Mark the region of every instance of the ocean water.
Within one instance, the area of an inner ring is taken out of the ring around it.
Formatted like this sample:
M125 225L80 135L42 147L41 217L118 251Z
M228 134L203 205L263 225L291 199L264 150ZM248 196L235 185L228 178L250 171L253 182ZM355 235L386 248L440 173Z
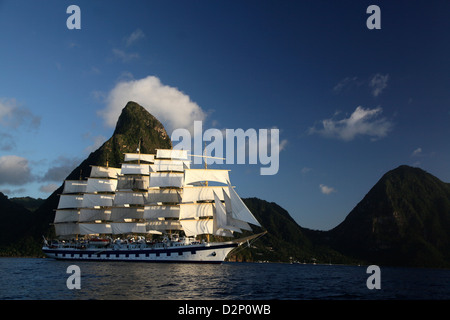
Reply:
M380 267L379 279L380 289L368 289L367 282L372 273L367 273L367 266L324 265L261 263L224 263L220 265L176 264L125 262L98 262L60 261L49 259L25 258L0 258L0 300L7 300L142 300L281 300L308 300L312 299L329 300L408 300L412 299L431 300L439 300L450 299L450 270L433 269ZM81 289L69 289L66 281L74 274L66 272L70 265L77 265L80 271L79 284Z

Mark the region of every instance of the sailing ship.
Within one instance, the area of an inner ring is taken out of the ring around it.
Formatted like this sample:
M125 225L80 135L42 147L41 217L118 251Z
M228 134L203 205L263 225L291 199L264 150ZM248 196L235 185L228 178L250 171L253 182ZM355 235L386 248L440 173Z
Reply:
M262 233L238 239L233 236L243 230L252 231L251 225L261 226L236 192L229 179L229 170L210 169L206 167L201 169L192 169L187 150L157 149L155 154L141 154L138 147L138 153L124 153L124 162L120 168L105 166L91 166L91 172L87 180L66 180L56 211L53 225L58 239L49 241L44 238L43 252L50 258L70 260L122 261L222 263L232 250L245 243L262 235ZM226 241L210 241L210 235L224 239L230 239Z

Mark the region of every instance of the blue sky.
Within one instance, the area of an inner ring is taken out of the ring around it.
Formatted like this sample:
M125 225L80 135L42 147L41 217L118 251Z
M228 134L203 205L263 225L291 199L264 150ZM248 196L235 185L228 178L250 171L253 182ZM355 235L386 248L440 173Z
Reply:
M118 113L130 96L161 120L170 134L173 129L191 125L194 120L203 120L204 128L280 129L280 170L273 176L260 176L260 165L232 165L231 179L241 197L256 197L276 203L286 209L301 226L325 231L339 224L385 172L405 164L419 167L450 183L450 26L448 1L83 1L15 1L0 1L0 161L0 190L11 197L28 195L45 199L78 164L112 135ZM381 30L369 30L366 26L367 6L377 4L381 11ZM68 30L66 8L73 3L81 8L81 30Z

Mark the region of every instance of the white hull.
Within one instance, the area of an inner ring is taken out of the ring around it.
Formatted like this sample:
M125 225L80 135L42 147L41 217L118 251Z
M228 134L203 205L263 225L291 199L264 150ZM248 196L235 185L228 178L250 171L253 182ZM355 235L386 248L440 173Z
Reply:
M56 247L56 248L45 246L42 249L46 256L50 258L65 260L100 261L131 261L154 262L171 262L194 263L220 263L224 261L227 256L240 243L232 242L218 242L216 243L211 243L190 245L174 246L163 248L138 248L140 247L118 249L110 248L90 248L86 249L63 247Z

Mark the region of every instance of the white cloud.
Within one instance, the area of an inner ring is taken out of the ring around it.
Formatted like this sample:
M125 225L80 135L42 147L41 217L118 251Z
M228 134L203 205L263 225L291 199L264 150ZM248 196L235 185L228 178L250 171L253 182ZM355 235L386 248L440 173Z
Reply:
M97 75L101 74L101 70L98 68L94 66L92 66L89 71L90 74L93 74Z
M114 57L119 59L123 61L121 62L128 62L139 58L140 57L138 53L128 53L122 50L113 48L112 50Z
M70 158L63 156L59 156L56 160L52 161L52 165L43 176L39 178L39 181L46 182L51 181L62 182L78 165L83 160L75 158Z
M415 149L412 154L412 156L417 156L422 154L422 148L418 147L420 148Z
M372 89L372 94L375 98L376 97L381 94L383 90L387 87L387 83L389 79L389 75L388 74L384 75L378 73L372 77L369 82L369 87L373 88Z
M7 133L1 133L0 131L0 150L4 151L8 151L12 150L15 146L16 145L12 135L11 135Z
M7 188L2 188L0 191L1 192L6 195L10 196L17 195L22 195L26 193L28 191L24 188L11 189Z
M357 79L359 78L355 76L353 77L344 77L346 78L340 80L338 84L337 84L333 87L333 91L336 93L339 93L346 89L348 89L361 86L363 82Z
M371 94L375 97L379 96L387 86L389 78L389 74L383 75L378 73L373 76L367 79L361 79L356 76L350 77L346 77L340 80L332 89L334 93L338 94L342 92L355 90L364 85L368 85L371 91Z
M39 127L40 123L40 117L35 115L28 109L22 106L14 99L0 99L0 126L17 129L20 126L28 124L29 128L35 129Z
M367 135L372 137L372 140L385 137L392 128L392 123L384 118L376 119L382 112L382 108L368 109L358 106L349 118L345 118L340 120L330 119L325 119L321 121L322 126L318 128L313 127L309 129L309 134L317 133L327 137L340 139L346 141L352 140L359 135Z
M312 171L312 168L307 167L303 167L301 170L302 175L303 174L306 174Z
M10 151L16 147L16 132L26 130L37 130L40 125L41 117L34 114L27 108L21 105L14 99L10 99L0 98L0 151Z
M279 146L279 151L281 151L285 150L286 147L288 143L288 140L286 139L284 139L280 141Z
M33 179L28 163L28 159L14 155L6 155L1 157L0 158L0 184L18 185L22 185L32 181Z
M332 193L336 192L336 190L334 188L326 186L327 185L320 184L320 186L319 186L322 193L328 195Z
M122 110L128 101L134 101L141 105L154 116L163 123L169 134L173 129L180 128L192 129L194 120L204 120L206 116L205 112L198 106L195 102L191 101L190 97L176 88L165 85L155 76L149 76L145 78L137 80L124 80L119 82L108 94L106 100L107 105L105 109L99 111L99 115L103 117L108 126L114 127Z
M421 163L420 159L424 159L428 156L427 155L423 153L423 151L421 147L417 147L411 154L411 158L412 157L417 160L415 161L414 161L412 165L416 167L420 166L421 164Z
M45 193L53 193L57 188L58 190L59 185L51 183L50 184L41 186L39 189L40 192Z
M134 31L125 39L126 45L128 47L135 43L139 40L145 37L145 36L144 32L140 29L137 29Z
M125 48L126 49L120 48L113 48L112 51L113 55L113 59L118 59L125 63L135 60L139 59L140 57L139 53L135 52L129 52L129 47L130 47L141 39L145 37L145 35L141 29L137 29L134 31L128 36L124 38Z

